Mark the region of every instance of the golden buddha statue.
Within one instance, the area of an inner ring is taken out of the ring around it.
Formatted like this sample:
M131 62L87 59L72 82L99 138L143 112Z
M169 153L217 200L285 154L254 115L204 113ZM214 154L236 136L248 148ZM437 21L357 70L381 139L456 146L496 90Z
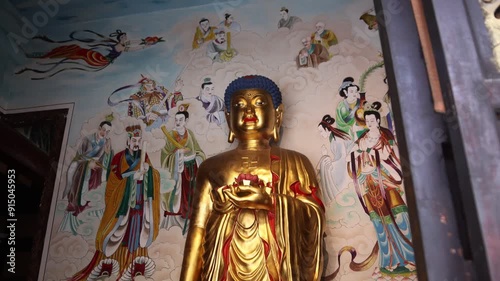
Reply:
M230 83L225 93L226 116L230 130L229 143L237 138L239 142L236 149L219 154L204 161L198 170L193 213L185 246L181 275L181 280L188 281L199 280L250 281L273 280L320 280L323 270L323 236L325 220L324 209L313 166L305 156L297 152L283 149L270 144L272 137L277 143L279 136L279 129L283 119L283 108L280 91L276 84L266 77L254 75L239 78Z

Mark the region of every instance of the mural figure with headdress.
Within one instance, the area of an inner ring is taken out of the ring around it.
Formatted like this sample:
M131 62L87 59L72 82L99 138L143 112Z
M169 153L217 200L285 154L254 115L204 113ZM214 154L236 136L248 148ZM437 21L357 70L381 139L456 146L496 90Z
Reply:
M114 275L118 276L115 280L132 280L139 275L150 278L154 272L155 264L148 256L148 248L158 235L160 213L160 176L158 171L152 167L150 160L146 152L146 143L142 141L142 132L141 125L134 124L126 127L127 137L127 148L119 152L112 158L111 169L106 186L105 201L105 210L96 235L95 245L96 251L90 263L68 280L95 280Z
M377 234L379 261L379 268L382 275L397 276L403 276L414 273L416 266L407 206L402 196L403 192L402 183L403 178L397 143L391 131L381 126L381 116L379 111L382 106L381 102L365 103L363 115L366 124L366 128L355 142L349 156L347 166L349 175L353 180L357 195L365 212L370 218ZM378 251L372 251L373 256Z
M166 192L162 194L162 208L164 211L164 218L161 224L162 228L170 229L173 226L179 226L182 230L183 234L187 233L190 218L192 214L194 190L196 185L196 177L199 165L204 161L206 157L200 146L193 132L186 127L189 120L188 104L182 104L177 107L179 111L175 114L174 127L172 130L168 131L164 125L161 127L166 139L166 143L161 152L161 166L170 172L171 179L175 182Z
M91 30L81 30L72 32L69 36L71 38L67 40L56 41L44 36L36 36L32 39L41 40L49 43L64 44L45 52L28 52L21 48L28 58L39 59L53 59L59 61L37 64L49 67L45 69L25 68L15 73L33 72L40 74L44 74L44 76L30 78L33 80L40 80L48 78L65 71L74 70L93 72L101 71L115 61L122 53L142 50L163 41L161 37L154 36L145 38L140 40L129 40L126 33L119 30L110 34L108 37Z
M215 62L227 62L232 60L238 53L231 45L231 32L227 32L222 28L218 28L214 30L215 38L208 43L206 52L209 57Z
M339 94L343 99L338 105L336 111L336 123L337 128L349 134L349 135L353 141L358 138L357 132L364 126L363 109L363 104L365 101L365 93L360 93L360 87L354 83L354 79L351 77L346 77L339 88Z
M234 20L234 16L233 15L229 13L225 13L224 16L224 21L220 22L219 24L219 28L223 28L227 31L225 32L232 32L237 33L241 31L241 25L237 22Z
M96 132L89 135L85 136L79 146L75 156L69 166L67 172L67 181L62 197L68 199L65 216L58 230L70 232L76 235L78 228L82 221L77 218L79 214L89 207L90 200L85 199L85 194L101 186L102 182L105 182L109 173L109 168L113 153L111 142L109 135L112 129L112 125L113 115L111 114L104 119L100 124Z
M353 142L348 134L342 130L334 127L335 120L331 115L327 114L322 119L318 125L318 131L322 137L329 140L331 157L329 154L327 148L323 145L321 149L322 156L321 157L318 164L319 170L319 175L323 188L323 198L326 206L330 205L332 201L334 201L337 195L341 193L344 189L348 187L349 179L345 171L346 163L346 157L351 148Z
M164 86L160 85L153 79L141 75L141 79L135 84L124 86L112 92L108 99L108 106L116 106L123 103L127 103L127 115L143 121L146 125L148 129L159 127L163 123L167 121L169 111L176 106L178 102L184 100L181 91L184 82L180 79L176 79L173 93L167 90ZM138 88L140 90L125 99L114 101L112 97L119 92L129 89L133 89Z
M210 22L207 18L203 18L199 21L199 25L196 29L192 43L192 49L196 49L198 48L206 42L208 42L214 39L215 39L215 34L214 32L217 27L213 26L210 26Z
M201 101L202 105L206 112L206 118L209 123L214 123L220 126L226 123L226 119L224 113L225 108L223 99L218 96L214 94L215 85L213 83L210 78L205 78L202 83L200 93L196 100Z
M289 9L285 8L287 7L282 7L280 10L280 14L281 18L278 23L278 28L285 28L292 29L294 24L302 21L299 17L295 16L290 16L289 13Z

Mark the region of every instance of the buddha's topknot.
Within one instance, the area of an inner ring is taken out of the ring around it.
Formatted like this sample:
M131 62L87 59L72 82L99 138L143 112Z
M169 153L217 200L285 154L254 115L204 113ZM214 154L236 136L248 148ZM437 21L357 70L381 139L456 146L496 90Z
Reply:
M226 89L224 97L225 105L228 112L230 112L231 104L231 98L234 93L240 90L247 89L261 89L267 91L271 95L273 103L275 110L282 102L282 96L279 87L270 79L266 77L259 75L247 75L236 79L231 82Z

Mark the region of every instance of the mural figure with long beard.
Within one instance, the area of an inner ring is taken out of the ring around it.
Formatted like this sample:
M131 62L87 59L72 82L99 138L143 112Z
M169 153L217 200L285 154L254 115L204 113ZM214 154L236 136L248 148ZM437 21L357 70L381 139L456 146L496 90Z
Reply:
M115 280L133 280L135 276L141 275L147 278L151 277L155 269L155 263L148 257L148 248L158 235L160 214L160 176L158 171L153 168L143 146L141 150L142 136L142 130L140 125L131 125L126 128L127 136L127 148L114 156L111 163L111 171L106 186L105 201L106 207L97 232L95 243L96 251L90 263L83 269L74 275L70 280L93 280L114 275L118 276Z

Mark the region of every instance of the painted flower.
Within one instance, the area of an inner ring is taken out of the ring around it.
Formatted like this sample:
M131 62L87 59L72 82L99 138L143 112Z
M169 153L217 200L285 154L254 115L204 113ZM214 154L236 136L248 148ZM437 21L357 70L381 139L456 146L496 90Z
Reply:
M257 185L262 187L264 185L263 181L259 179L258 175L246 174L239 174L239 176L235 179L235 183L238 185Z

